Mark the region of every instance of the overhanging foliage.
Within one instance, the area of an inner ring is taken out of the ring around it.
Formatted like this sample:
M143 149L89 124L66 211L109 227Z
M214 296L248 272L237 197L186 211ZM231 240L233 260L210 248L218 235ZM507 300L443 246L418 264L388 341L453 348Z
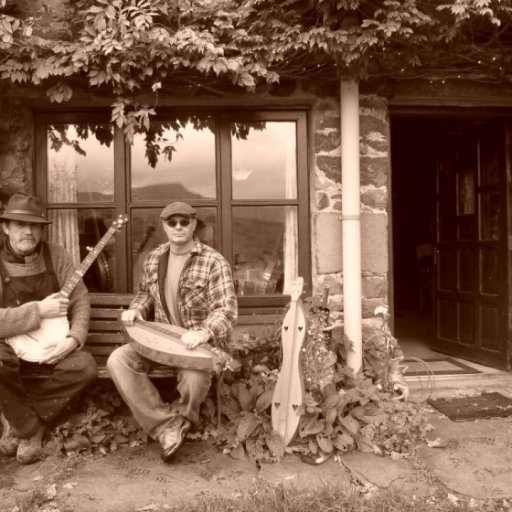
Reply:
M192 94L201 90L212 90L219 95L229 85L253 91L259 86L276 83L284 79L317 79L337 80L341 77L369 78L384 77L399 79L426 77L433 79L461 78L484 81L509 81L512 74L511 58L511 35L512 9L510 0L383 0L55 0L0 0L0 78L4 84L26 84L43 87L52 101L61 102L71 99L75 88L87 86L116 98L114 121L125 123L127 98L143 93L153 93L157 105L159 94ZM152 112L152 106L135 108L135 119L147 119Z

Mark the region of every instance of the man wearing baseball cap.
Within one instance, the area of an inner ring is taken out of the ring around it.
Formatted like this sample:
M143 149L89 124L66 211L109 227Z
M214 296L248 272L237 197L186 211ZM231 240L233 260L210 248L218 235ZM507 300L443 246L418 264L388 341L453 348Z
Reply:
M225 350L237 318L237 301L230 266L221 254L198 239L194 234L197 225L196 212L188 203L174 202L167 205L160 214L162 225L168 241L155 249L145 258L142 274L133 300L128 310L124 311L121 318L127 325L132 325L136 319L147 319L150 311L154 309L154 320L184 327L187 331L180 340L191 350L206 342ZM181 445L188 430L198 421L201 404L206 398L212 379L211 371L177 369L177 388L180 398L171 404L164 402L158 391L148 377L148 373L155 363L136 352L130 343L115 350L107 360L107 368L122 397L130 408L136 420L151 437L159 441L162 451L162 459L167 463Z
M73 397L82 392L96 377L97 372L95 360L89 353L78 350L84 344L88 329L90 306L87 289L81 280L67 299L57 294L75 271L71 255L61 246L41 240L44 226L51 223L46 218L40 201L37 197L15 194L9 200L0 218L3 235L0 241L0 406L4 428L0 444L0 454L14 456L23 464L35 462L43 458L42 441L45 427L54 421ZM36 364L45 366L51 375L29 391L24 385L20 374L21 360L25 365ZM44 326L56 320L59 324L58 331ZM65 332L61 332L60 325L65 325Z

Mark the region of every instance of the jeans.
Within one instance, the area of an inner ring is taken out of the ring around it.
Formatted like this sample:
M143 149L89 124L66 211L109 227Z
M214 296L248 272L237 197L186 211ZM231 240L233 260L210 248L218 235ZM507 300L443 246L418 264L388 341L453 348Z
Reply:
M135 419L147 434L155 438L159 429L178 415L188 418L193 424L199 420L200 407L206 398L212 381L212 372L186 369L177 369L177 387L180 397L171 404L164 402L160 394L148 376L150 369L158 364L138 354L129 343L113 351L107 361L107 368L120 394L130 409Z
M97 378L97 365L91 354L84 351L75 351L54 365L24 362L20 360L9 345L2 341L0 345L0 408L9 424L19 438L28 438L34 435L43 424L51 424L73 398L78 395ZM43 366L50 374L30 389L24 385L20 373L21 367L31 365Z

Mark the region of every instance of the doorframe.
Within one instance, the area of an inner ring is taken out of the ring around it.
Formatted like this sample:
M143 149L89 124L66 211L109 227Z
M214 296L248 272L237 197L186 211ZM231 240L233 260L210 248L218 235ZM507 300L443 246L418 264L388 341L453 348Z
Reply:
M388 290L390 317L390 325L393 333L394 329L395 308L394 303L394 276L393 265L394 259L393 244L394 232L392 200L392 182L393 170L391 162L391 157L393 149L393 141L391 135L391 122L394 117L431 120L454 119L499 119L504 121L505 131L505 176L506 186L504 206L500 221L506 241L502 250L507 254L501 254L505 262L505 275L503 279L506 288L503 292L503 308L500 314L507 316L503 321L504 348L505 360L501 368L506 371L512 371L512 313L511 309L512 301L512 106L500 107L462 107L446 105L425 106L421 105L402 105L398 103L388 104L389 126L389 154L390 170L387 182L389 192L387 210L389 221L388 252L390 256L388 272Z

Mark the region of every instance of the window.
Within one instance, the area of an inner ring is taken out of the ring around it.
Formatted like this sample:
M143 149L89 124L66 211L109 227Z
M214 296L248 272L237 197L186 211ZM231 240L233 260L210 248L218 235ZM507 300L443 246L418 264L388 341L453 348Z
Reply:
M91 292L129 292L136 286L145 256L158 245L166 241L159 218L161 209L171 201L182 200L192 204L198 212L198 235L202 241L220 250L232 265L236 288L241 305L262 306L283 303L293 281L299 274L309 280L307 155L306 146L306 116L304 112L237 112L232 113L204 112L195 113L163 112L153 121L148 133L137 133L131 145L126 142L121 131L108 121L108 114L44 114L37 118L37 194L46 201L49 217L53 222L48 231L49 239L65 245L78 264L103 237L119 214L127 213L129 221L126 227L110 238L83 278Z

